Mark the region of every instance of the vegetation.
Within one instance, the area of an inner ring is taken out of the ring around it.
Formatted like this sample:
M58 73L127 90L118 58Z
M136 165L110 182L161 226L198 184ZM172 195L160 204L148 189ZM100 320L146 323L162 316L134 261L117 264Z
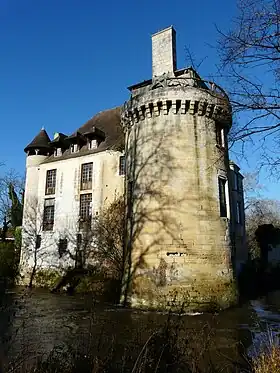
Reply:
M254 368L254 373L278 373L280 370L280 346L272 346L269 352L263 353L255 360L253 364Z
M266 224L272 224L275 228L280 227L280 203L279 201L264 199L255 199L247 210L246 217L246 226L247 242L250 254L252 259L260 258L261 256L260 246L256 236L256 232L259 226Z
M58 271L51 269L41 269L37 271L36 272L35 277L34 279L37 287L39 287L51 289L61 277L61 273Z
M263 166L269 166L277 172L279 161L278 153L279 143L280 118L279 113L280 105L279 82L280 42L279 35L280 17L280 6L279 1L269 0L237 0L238 12L228 31L219 30L220 36L218 47L220 54L224 80L228 82L228 90L235 114L245 113L234 126L231 135L233 141L242 141L249 138L264 140L260 143L264 149ZM266 142L268 136L273 140L268 148Z
M19 252L15 246L13 242L0 242L0 291L4 289L8 286L13 285L19 274L18 271L19 256Z
M22 225L23 204L24 192L24 179L18 174L14 170L10 170L9 172L0 177L0 220L2 223L5 219L13 229Z

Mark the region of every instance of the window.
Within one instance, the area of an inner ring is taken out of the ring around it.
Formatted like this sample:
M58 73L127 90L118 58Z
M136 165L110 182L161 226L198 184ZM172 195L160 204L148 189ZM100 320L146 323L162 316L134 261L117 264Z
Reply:
M92 187L92 175L93 163L85 163L87 164L82 164L81 175L81 190L91 189Z
M46 176L46 187L45 194L47 195L51 194L55 194L56 180L56 169L52 169L54 170L48 170Z
M220 210L220 216L223 217L227 217L227 213L226 196L226 179L218 177L219 190L219 194Z
M78 152L79 148L78 149L78 144L71 144L71 145L70 149L71 153L75 153Z
M119 161L119 175L125 175L126 162L125 161L125 156L120 156Z
M239 174L238 173L238 178L237 182L238 186L237 188L238 192L242 192L243 187L242 182L242 176Z
M48 198L50 199L45 199L44 207L43 222L43 229L44 231L48 231L53 230L54 220L55 201L55 199L53 198Z
M234 174L234 187L233 185L234 190L238 191L239 189L238 179L238 175L235 171Z
M59 257L60 259L66 254L67 250L68 242L67 238L63 238L65 239L59 239L59 243L58 248Z
M236 205L236 223L238 224L242 224L242 208L241 203L239 200Z
M88 143L88 148L91 149L96 149L98 147L98 143L96 139L92 140L91 139Z
M217 123L216 124L216 143L219 147L223 147L225 146L224 139L224 131L221 125Z
M61 156L62 154L62 149L60 148L56 148L54 152L54 156L57 157Z
M82 221L86 221L89 220L92 214L92 194L90 193L88 194L81 194L80 197L80 217Z

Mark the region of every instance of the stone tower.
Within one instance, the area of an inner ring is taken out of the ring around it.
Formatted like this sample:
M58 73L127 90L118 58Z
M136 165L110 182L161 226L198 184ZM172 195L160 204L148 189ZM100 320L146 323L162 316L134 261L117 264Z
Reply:
M231 109L226 93L214 83L202 80L193 68L177 70L176 59L175 30L171 27L152 35L152 79L130 87L131 99L124 104L122 121L126 136L127 180L126 184L127 206L127 269L124 294L132 306L165 309L170 306L181 307L182 303L187 307L201 305L217 304L222 307L226 307L236 301L232 264L231 226L231 194L227 140L227 135L231 125Z

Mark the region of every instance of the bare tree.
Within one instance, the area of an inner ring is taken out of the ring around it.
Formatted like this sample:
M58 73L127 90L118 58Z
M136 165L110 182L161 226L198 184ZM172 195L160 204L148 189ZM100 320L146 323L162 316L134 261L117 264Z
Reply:
M280 2L276 0L238 0L238 16L234 21L232 28L226 33L219 30L220 36L218 47L222 63L222 75L228 79L228 90L234 112L238 114L242 112L246 114L240 124L235 123L231 133L231 137L233 142L254 136L261 140L265 150L262 165L279 165L280 159L277 149L268 149L265 145L265 140L270 136L279 146L280 112L280 93L279 89L280 67Z
M84 275L94 272L100 278L110 278L116 280L121 284L124 268L123 243L125 212L125 207L123 198L119 198L101 211L100 215L93 218L90 216L85 220L79 219L73 228L66 224L67 228L61 231L58 243L58 251L59 257L72 263L65 275L53 290L57 291L60 287L72 282L74 285L73 277Z
M264 189L263 185L259 183L259 173L260 172L257 171L253 172L249 172L244 174L243 188L244 194L244 204L245 212L249 210L256 203L262 198L262 194L261 193Z
M37 198L30 198L25 202L24 221L22 235L21 264L23 272L28 272L29 278L29 285L30 289L33 285L34 279L39 268L41 268L48 259L50 254L49 249L53 244L52 238L42 240L41 235L43 231L52 223L45 220L44 217L45 212L43 207L38 202Z
M97 260L101 263L113 277L120 281L121 281L124 273L125 260L124 255L124 239L125 217L125 204L123 198L118 198L104 210L96 220L95 219L94 227L96 247L95 255Z
M78 219L74 224L74 226L67 224L65 228L60 231L59 235L59 239L57 245L59 259L65 258L69 259L72 267L81 269L86 267L89 261L93 257L93 253L95 248L95 233L92 218L90 215L89 219L83 219L85 220Z

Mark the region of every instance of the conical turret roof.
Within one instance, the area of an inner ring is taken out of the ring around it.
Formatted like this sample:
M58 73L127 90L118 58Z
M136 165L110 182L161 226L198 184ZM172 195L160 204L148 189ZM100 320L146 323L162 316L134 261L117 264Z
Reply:
M49 142L50 144L50 139L45 129L41 129L41 131L35 137L31 142L29 145L28 144L24 150L26 153L28 150L41 149L49 149L51 148Z

